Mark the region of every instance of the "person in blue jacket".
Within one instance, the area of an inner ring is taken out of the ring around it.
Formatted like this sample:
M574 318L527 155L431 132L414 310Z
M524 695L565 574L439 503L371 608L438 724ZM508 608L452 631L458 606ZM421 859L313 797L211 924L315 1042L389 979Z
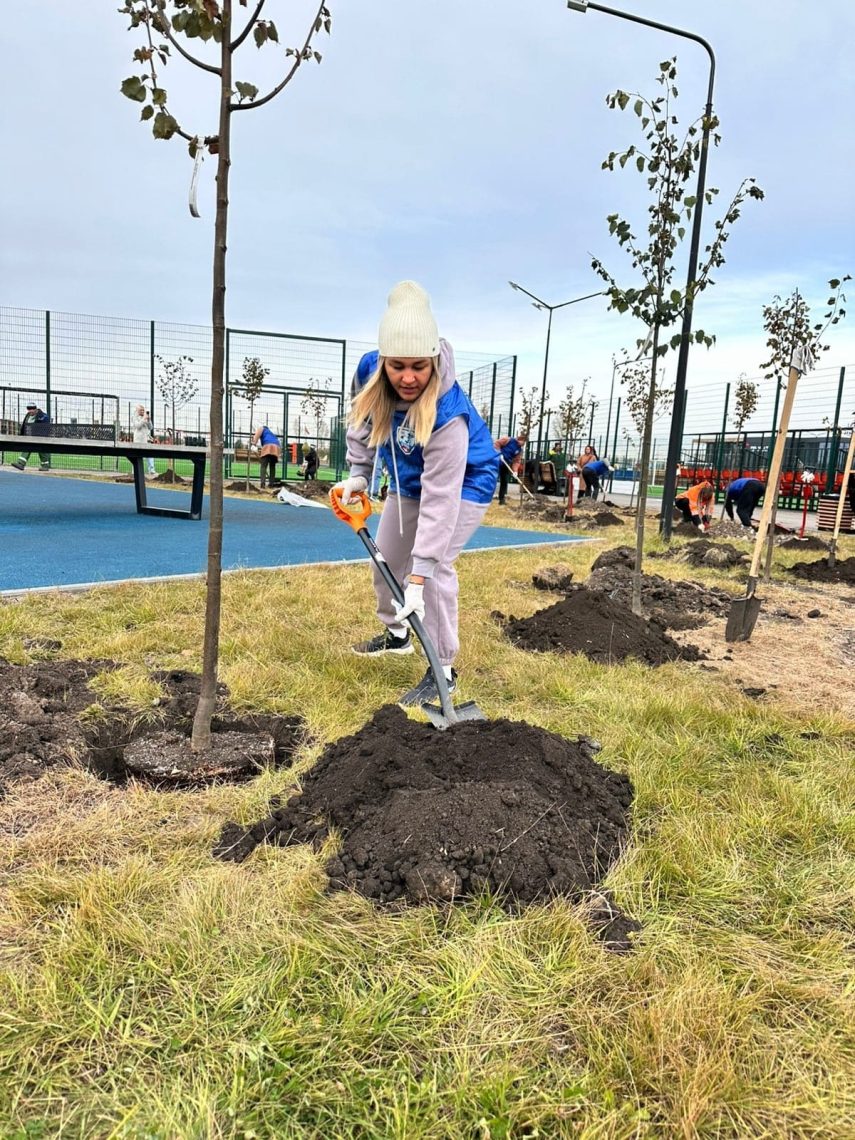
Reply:
M584 489L578 494L577 503L586 496L597 500L600 489L600 479L612 470L608 460L597 458L585 464L581 470Z
M45 436L49 434L50 416L34 403L27 403L26 412L20 427L20 434L28 436ZM26 468L31 451L21 451L17 460L11 465L22 471ZM46 471L50 469L50 453L39 450L40 471Z
M454 562L494 498L500 460L487 425L456 380L452 347L439 334L426 291L414 281L403 281L392 289L378 332L378 349L363 356L356 370L347 437L348 478L335 486L345 507L354 494L367 492L375 465L384 462L390 478L388 497L375 538L391 573L405 586L403 604L398 605L376 568L374 586L382 632L352 647L354 652L367 658L414 652L407 619L413 613L421 618L436 650L451 692L458 680L453 664L458 651L458 584ZM420 682L400 699L402 704L420 704L438 696L430 668Z
M495 445L499 452L500 458L498 504L504 505L506 498L509 481L514 473L514 468L525 447L527 436L525 432L520 432L514 437L502 437L497 440Z
M745 527L750 527L752 515L754 510L765 491L765 485L762 481L749 477L740 477L730 483L727 489L724 507L729 518L734 521L734 506L741 524Z
M281 455L281 447L279 438L265 424L255 430L252 443L253 452L260 450L260 487L264 489L269 479L270 487L274 484L277 465Z

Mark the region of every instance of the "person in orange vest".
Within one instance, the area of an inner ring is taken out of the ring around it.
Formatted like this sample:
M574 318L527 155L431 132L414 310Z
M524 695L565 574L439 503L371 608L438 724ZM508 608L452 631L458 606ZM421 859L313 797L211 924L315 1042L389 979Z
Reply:
M709 481L704 481L691 487L682 495L675 498L675 507L681 510L684 522L691 523L696 527L708 530L712 519L714 500L714 487Z

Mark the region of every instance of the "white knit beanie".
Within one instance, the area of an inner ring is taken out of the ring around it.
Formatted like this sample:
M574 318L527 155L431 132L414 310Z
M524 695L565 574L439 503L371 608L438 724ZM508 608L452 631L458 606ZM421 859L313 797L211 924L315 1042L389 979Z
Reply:
M440 351L438 329L430 307L430 298L421 286L411 281L403 281L393 287L388 298L388 307L381 320L378 333L378 348L382 357L417 358L438 356Z

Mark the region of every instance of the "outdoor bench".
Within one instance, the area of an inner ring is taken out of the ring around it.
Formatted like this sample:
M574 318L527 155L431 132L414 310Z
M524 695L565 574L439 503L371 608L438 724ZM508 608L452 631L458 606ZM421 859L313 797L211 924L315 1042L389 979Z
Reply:
M49 431L36 434L0 434L0 452L28 450L35 451L47 451L54 454L125 457L130 463L133 471L137 513L197 520L201 518L203 501L205 468L211 452L207 448L173 444L136 443L114 440L112 428L109 439L74 438ZM147 505L144 461L148 458L187 459L193 464L190 511L167 507ZM39 425L60 430L65 425ZM90 426L89 431L96 434Z

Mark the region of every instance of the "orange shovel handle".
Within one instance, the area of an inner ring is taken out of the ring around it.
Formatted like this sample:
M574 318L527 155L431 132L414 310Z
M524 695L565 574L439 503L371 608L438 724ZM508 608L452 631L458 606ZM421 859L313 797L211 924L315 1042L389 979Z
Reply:
M330 491L329 496L332 509L337 517L349 525L357 534L367 526L367 520L372 513L370 501L365 493L359 491L354 495L358 502L353 502L345 506L341 503L340 489L333 487Z

